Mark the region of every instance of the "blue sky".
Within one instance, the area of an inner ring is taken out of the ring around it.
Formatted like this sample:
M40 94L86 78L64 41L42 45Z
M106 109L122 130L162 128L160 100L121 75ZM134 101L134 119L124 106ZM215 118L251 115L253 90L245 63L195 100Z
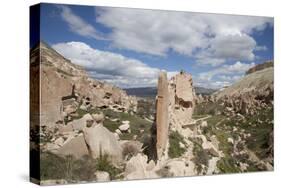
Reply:
M84 66L92 77L109 82L123 88L130 87L139 87L156 86L158 73L161 69L167 71L169 77L182 70L192 74L195 85L211 88L219 88L233 83L241 78L247 69L266 60L273 59L273 19L266 17L234 16L228 15L194 13L184 12L150 10L119 8L111 8L87 6L79 6L43 4L41 8L41 39L74 63Z

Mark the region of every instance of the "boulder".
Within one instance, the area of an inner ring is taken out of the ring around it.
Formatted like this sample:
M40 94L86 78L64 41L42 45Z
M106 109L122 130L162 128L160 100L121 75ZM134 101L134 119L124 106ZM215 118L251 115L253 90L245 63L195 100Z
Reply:
M113 133L112 133L100 123L101 124L94 124L90 127L85 127L83 130L84 137L86 142L89 147L89 151L91 155L93 158L97 158L101 155L108 155L109 159L116 164L122 161L122 149L118 141L114 135Z
M165 165L163 165L161 169L159 171L160 174L165 177L169 176L173 177L186 176L191 176L196 174L195 165L192 161L185 161L185 159L173 159L168 161L167 161Z
M97 171L96 173L95 171L96 180L99 182L110 181L110 176L108 172L102 171Z
M151 178L159 178L159 176L152 170L151 169L153 165L151 164L148 165L147 161L148 159L146 155L140 154L136 154L138 155L134 156L127 162L124 174L125 178L123 179L128 180L142 179Z
M58 150L56 153L57 154L63 156L71 155L78 159L84 156L89 154L88 149L83 136L80 136L76 137L66 143L60 148Z
M57 145L62 146L64 143L64 139L62 137L58 137L60 138L56 139L54 143Z
M122 125L121 125L118 127L120 131L125 132L129 130L130 128L130 124L129 123L131 122L127 121L122 121Z
M115 132L113 133L117 140L120 140L119 134Z
M82 130L85 126L86 128L86 125L87 121L92 120L93 120L93 117L89 114L85 114L82 118L75 120L73 120L72 124L73 130Z
M143 144L141 142L137 141L126 140L122 140L121 142L120 140L120 144L122 149L122 153L124 157L130 157L135 155L141 152L142 150L142 148Z
M92 114L92 116L95 122L96 121L98 123L100 123L104 121L104 114L102 113L98 113L100 114Z
M72 132L73 130L72 125L70 124L68 124L64 126L63 125L58 127L58 130L60 134L64 134L68 132Z
M201 125L202 129L203 127L207 127L208 125L207 121L202 121Z
M227 141L232 144L234 144L234 142L233 138L229 138L231 137L227 138Z
M119 135L121 135L122 134L120 130L118 129L116 129L115 132L116 133Z

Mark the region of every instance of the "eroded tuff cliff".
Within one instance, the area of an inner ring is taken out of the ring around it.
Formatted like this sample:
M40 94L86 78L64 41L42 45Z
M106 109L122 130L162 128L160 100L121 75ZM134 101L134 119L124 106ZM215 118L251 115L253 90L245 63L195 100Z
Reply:
M31 114L38 114L38 105L40 105L40 125L49 127L54 125L58 122L60 122L76 111L74 108L78 109L81 104L84 110L87 106L95 107L112 106L125 111L135 107L137 103L136 99L127 95L125 91L112 85L90 78L86 71L80 66L74 64L69 60L65 58L46 44L41 42L31 50L30 86L31 90L31 98L36 99L31 102Z
M182 129L190 128L190 124L191 125L195 124L192 118L193 111L195 106L195 102L196 96L193 86L192 75L182 72L176 75L169 80L167 79L167 75L165 72L161 72L159 76L158 83L158 90L156 106L156 127L157 141L156 146L158 159L163 158L167 160L168 156L167 152L169 147L168 143L169 137L169 130L177 131L184 134Z

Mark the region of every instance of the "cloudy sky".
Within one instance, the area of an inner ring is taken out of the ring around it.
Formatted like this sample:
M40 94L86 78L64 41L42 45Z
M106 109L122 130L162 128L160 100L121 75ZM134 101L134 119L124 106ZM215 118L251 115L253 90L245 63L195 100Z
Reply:
M234 16L230 15L209 14L182 12L134 9L120 8L111 8L84 6L73 6L45 4L41 7L41 39L46 42L56 50L74 63L84 66L93 78L104 80L123 88L156 86L158 73L161 69L167 71L169 77L182 70L192 74L195 85L210 88L220 88L239 80L249 68L266 60L273 59L273 19L266 17Z

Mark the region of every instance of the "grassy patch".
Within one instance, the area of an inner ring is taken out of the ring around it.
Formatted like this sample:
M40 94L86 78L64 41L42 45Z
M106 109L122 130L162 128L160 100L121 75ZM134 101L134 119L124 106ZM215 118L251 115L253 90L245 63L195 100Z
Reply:
M169 135L169 145L170 145L169 147L168 154L170 158L175 158L179 157L186 151L185 148L181 148L180 146L180 142L184 144L186 144L186 142L184 140L183 136L181 135L176 131L172 131Z
M40 180L60 179L64 179L69 182L86 181L95 181L95 177L94 173L99 170L109 172L111 179L116 179L121 177L117 176L122 172L123 169L119 169L113 166L106 155L102 156L95 160L88 155L86 155L79 159L75 159L73 156L69 156L61 157L57 155L47 152L42 152L40 156Z
M223 107L216 102L212 103L214 102L202 102L204 103L197 104L195 107L194 111L194 115L205 115L209 114L210 115L214 115L218 113L218 112L222 112L223 111Z
M144 141L143 140L145 136L150 134L150 130L152 125L152 122L150 122L144 119L137 115L132 115L128 113L122 112L116 112L112 110L109 109L103 110L104 115L112 119L119 119L119 122L115 122L110 120L110 119L105 120L104 125L107 128L111 131L113 132L120 126L122 121L126 121L126 120L130 121L130 128L131 132L129 133L123 133L121 136L120 134L120 139L127 140L133 139L133 135L138 135L137 140L142 141ZM143 133L140 133L141 128L142 129L144 130Z
M100 155L98 159L97 160L96 169L99 171L105 171L109 173L110 175L111 180L121 178L121 176L119 175L122 171L121 169L117 168L111 164L110 160L109 159L108 155Z
M237 166L236 168L235 162L236 162L234 158L229 157L225 157L221 159L220 159L217 164L217 166L221 173L236 173L240 172L240 170Z
M193 152L194 156L193 161L195 163L197 172L200 173L208 167L208 162L210 158L210 157L207 151L202 148L202 140L199 138L189 138L189 140L193 142L194 147L193 148Z

